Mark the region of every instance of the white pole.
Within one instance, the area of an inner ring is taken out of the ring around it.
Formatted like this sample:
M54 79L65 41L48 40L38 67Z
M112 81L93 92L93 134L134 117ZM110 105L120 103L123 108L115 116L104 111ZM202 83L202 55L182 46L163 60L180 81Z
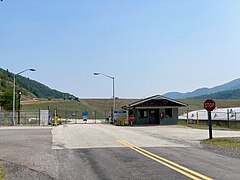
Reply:
M16 82L15 84L16 79L16 75L20 75L22 73L26 71L37 71L34 69L26 69L16 74L14 74L13 90L13 117L12 122L13 120L13 126L15 126L15 92L16 86L15 88L16 84L15 86Z
M115 86L114 77L112 77L113 81L113 110L114 112L116 108L115 99Z
M15 126L15 75L14 73L14 77L13 90L13 115L12 118L13 116L12 122L13 120L13 126Z
M102 75L107 77L113 80L113 105L112 109L113 113L112 111L113 114L116 108L115 99L115 86L114 77L108 75L103 73L92 73L95 75Z

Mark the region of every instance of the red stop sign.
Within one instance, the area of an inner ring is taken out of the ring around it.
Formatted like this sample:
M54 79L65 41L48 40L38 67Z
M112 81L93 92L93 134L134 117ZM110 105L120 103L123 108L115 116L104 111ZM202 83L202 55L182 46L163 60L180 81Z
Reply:
M213 111L214 110L216 106L215 102L211 99L207 99L204 103L204 108L208 111Z
M129 121L132 122L136 119L135 118L134 115L129 115Z

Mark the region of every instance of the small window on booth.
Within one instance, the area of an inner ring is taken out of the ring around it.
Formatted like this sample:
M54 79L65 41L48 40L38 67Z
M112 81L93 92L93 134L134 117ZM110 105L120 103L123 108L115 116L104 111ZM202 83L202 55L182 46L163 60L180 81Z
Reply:
M172 108L169 108L165 109L165 117L168 118L172 118Z
M140 113L140 117L143 118L147 118L148 116L147 110L141 110Z

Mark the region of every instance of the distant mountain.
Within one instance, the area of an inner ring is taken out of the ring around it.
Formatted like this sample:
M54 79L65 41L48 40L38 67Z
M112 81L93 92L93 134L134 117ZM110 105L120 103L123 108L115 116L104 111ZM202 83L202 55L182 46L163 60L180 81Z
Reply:
M32 80L28 78L22 77L24 76L17 75L16 78L16 93L19 89L23 94L23 95L31 97L44 98L63 98L70 99L68 98L75 99L76 99L76 97L68 93L64 93L50 88L47 86L36 81ZM2 93L8 91L13 91L13 78L14 74L8 71L1 68L0 69L0 93Z
M192 98L195 99L240 99L240 89L233 89L235 90L220 91L220 92L208 94L200 96L194 97Z
M214 88L201 88L196 90L192 92L183 93L177 92L172 92L164 94L164 96L175 99L183 99L187 98L196 97L208 94L216 93L218 92L232 90L236 89L240 89L240 78L239 78L225 84L213 87Z

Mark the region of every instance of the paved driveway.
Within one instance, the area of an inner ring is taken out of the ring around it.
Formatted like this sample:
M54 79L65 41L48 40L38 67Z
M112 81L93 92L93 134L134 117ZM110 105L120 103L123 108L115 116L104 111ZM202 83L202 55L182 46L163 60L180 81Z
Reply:
M96 125L92 124L86 125L79 125L75 126L71 125L57 127L52 130L53 136L53 149L57 148L56 149L65 147L70 149L72 148L99 147L119 147L119 143L115 141L119 139L124 139L136 144L142 147L172 147L199 146L202 139L208 139L209 135L209 131L202 129L194 129L186 127L178 126L151 126L133 127L125 126L125 127L100 124ZM240 137L240 131L229 131L213 130L213 137ZM81 141L78 140L81 139Z
M200 140L208 138L208 130L201 130L175 126L166 126L124 127L101 124L70 124L51 128L0 128L0 157L2 164L8 169L8 175L6 179L190 179L205 179L198 176L199 174L209 179L240 179L240 174L239 170L240 164L240 159L227 157L201 149ZM236 131L214 131L214 137L236 136L240 136L240 133Z

